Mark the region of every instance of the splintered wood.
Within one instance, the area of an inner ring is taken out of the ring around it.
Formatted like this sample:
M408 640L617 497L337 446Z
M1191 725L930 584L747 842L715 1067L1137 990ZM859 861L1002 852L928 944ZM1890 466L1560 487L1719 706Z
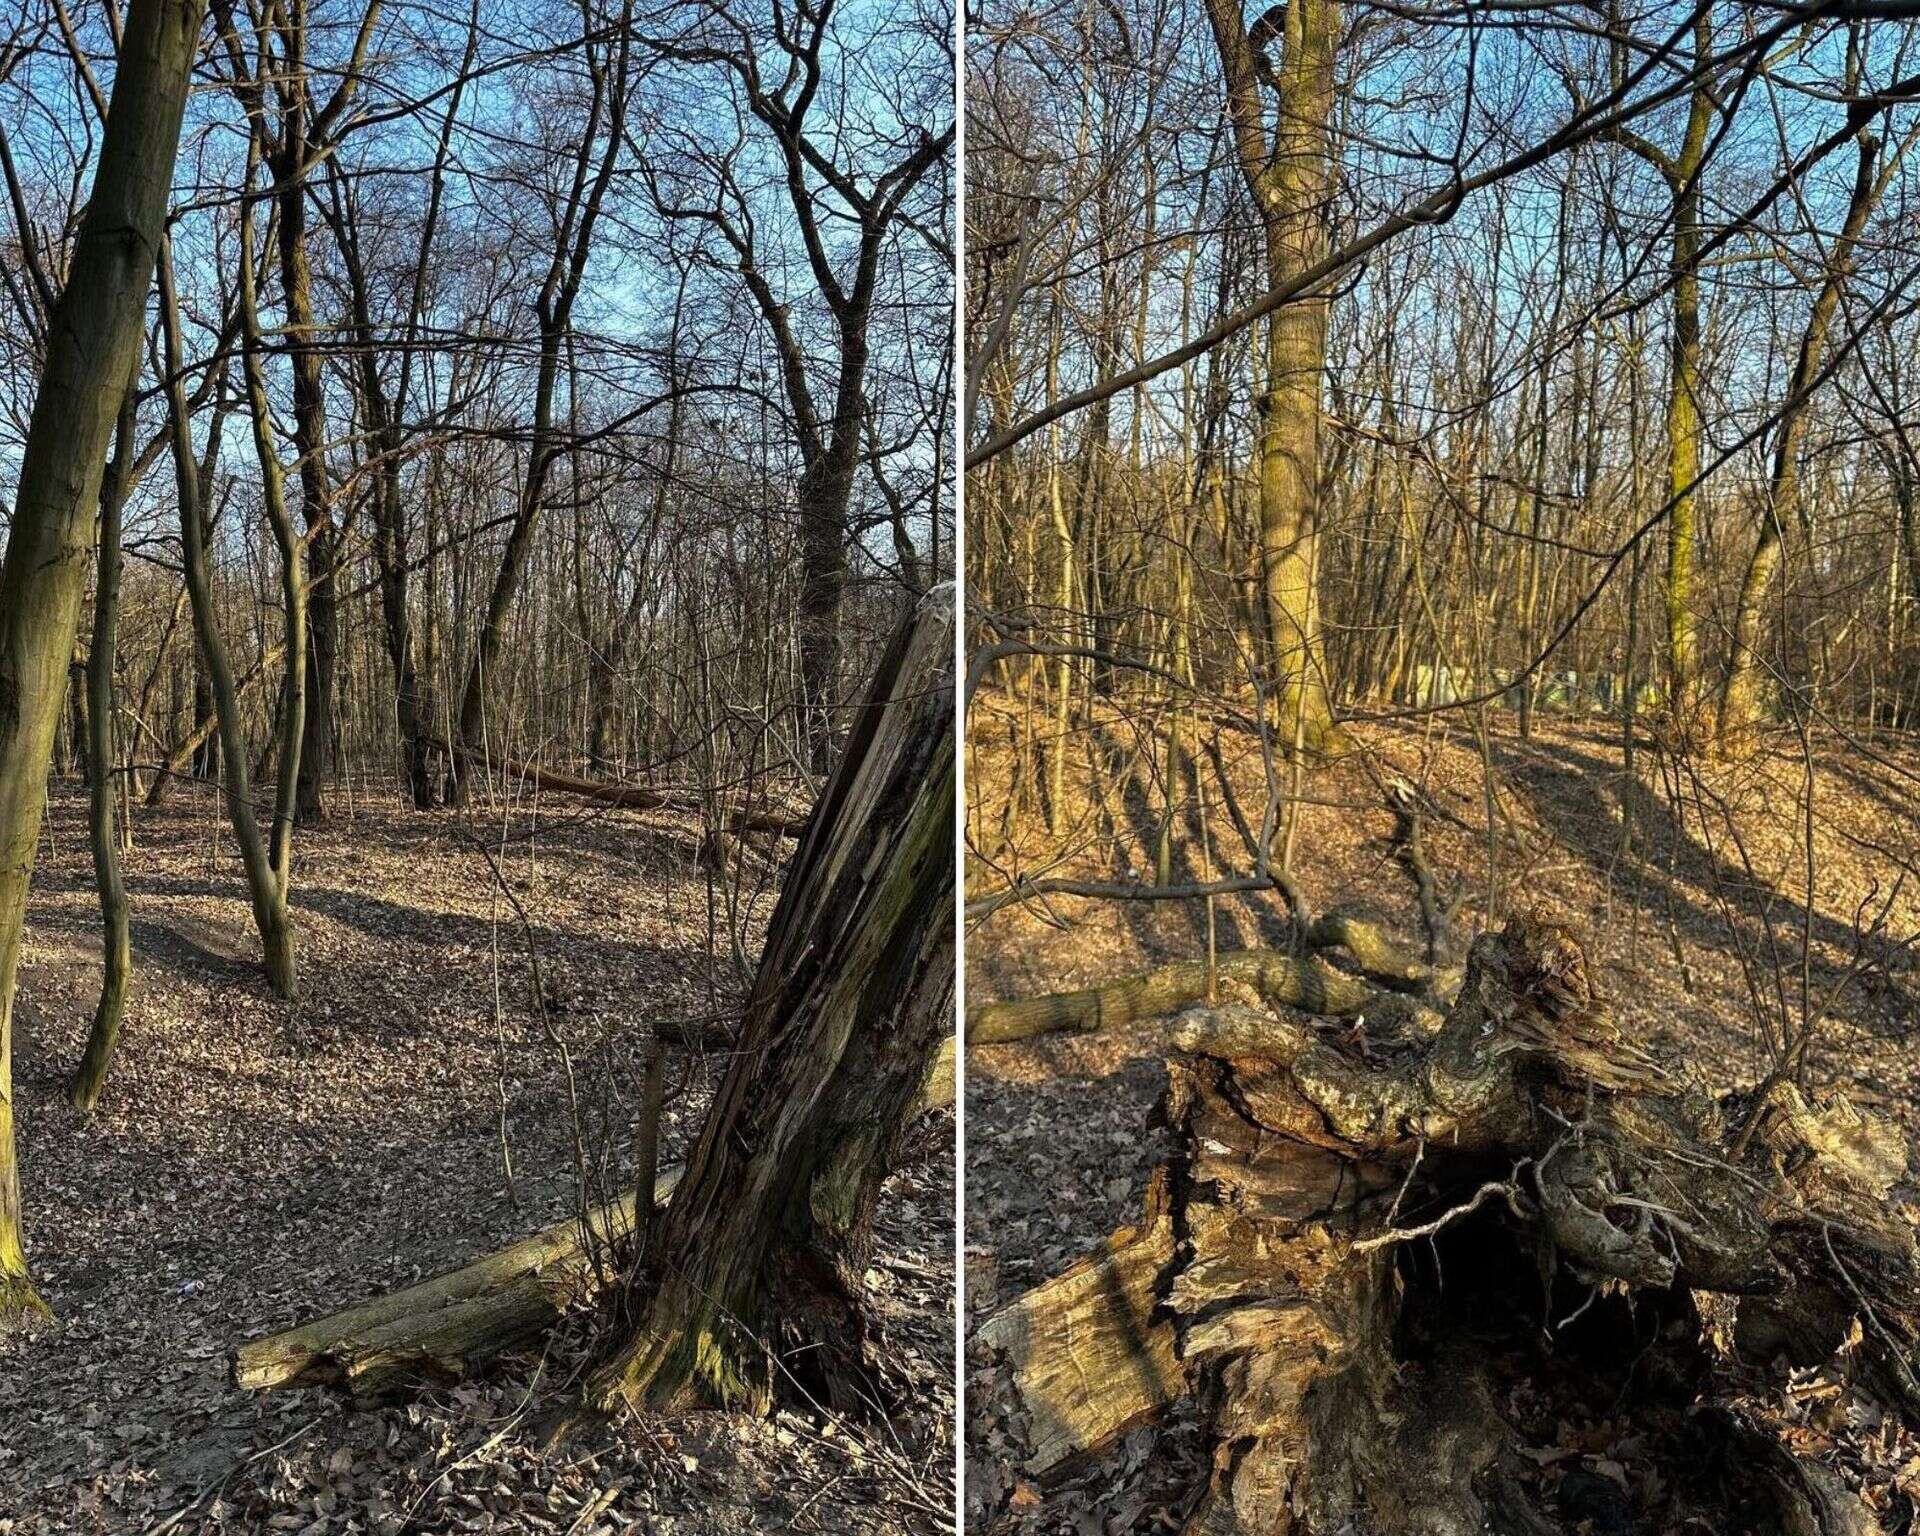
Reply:
M1589 1326L1622 1330L1601 1356L1648 1359L1627 1391L1658 1375L1687 1423L1716 1425L1717 1445L1754 1470L1731 1502L1761 1489L1813 1536L1861 1531L1859 1500L1825 1470L1731 1411L1733 1373L1744 1359L1826 1363L1910 1423L1920 1420L1912 1360L1920 1328L1920 1254L1887 1197L1906 1167L1899 1135L1840 1097L1808 1095L1787 1081L1716 1099L1648 1042L1625 1038L1570 931L1527 917L1476 940L1446 1017L1390 1011L1366 1040L1282 1006L1193 1008L1173 1021L1165 1115L1178 1151L1154 1177L1144 1220L981 1325L974 1344L987 1369L986 1420L1026 1477L1058 1475L1182 1398L1191 1398L1212 1450L1188 1523L1195 1536L1331 1536L1356 1530L1427 1536L1565 1529L1542 1504L1528 1441L1511 1414L1518 1362L1562 1346L1518 1314L1562 1296L1562 1313L1600 1306ZM1636 1314L1654 1319L1658 1350L1628 1336ZM1050 1010L1084 1018L1088 993ZM1511 1342L1495 1346L1484 1330L1505 1325ZM1477 1305L1457 1294L1492 1286ZM1019 1022L1049 1016L1033 1003Z

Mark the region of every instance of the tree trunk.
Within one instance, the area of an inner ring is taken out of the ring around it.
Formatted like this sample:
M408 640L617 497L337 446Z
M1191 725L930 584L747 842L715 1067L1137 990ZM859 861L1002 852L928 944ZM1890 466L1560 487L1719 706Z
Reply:
M242 1389L259 1390L326 1384L365 1399L426 1379L442 1381L467 1375L499 1356L540 1337L572 1306L592 1300L603 1286L610 1250L634 1234L638 1192L550 1225L517 1242L417 1284L237 1347L232 1356L232 1380ZM913 1115L953 1103L955 1085L953 1040L946 1039L920 1088ZM680 1181L681 1168L660 1170L654 1182L652 1208L663 1208Z
M955 788L952 652L955 596L950 584L930 592L892 640L786 877L732 1061L689 1159L685 1177L623 1289L629 1327L615 1355L589 1382L589 1397L601 1405L659 1406L697 1401L770 1401L770 1352L822 1399L847 1405L866 1387L871 1359L862 1291L875 1201L946 1029L954 953L952 832Z
M308 580L305 697L294 812L297 826L317 825L326 817L322 787L332 772L339 529L332 510L325 454L328 439L307 240L307 192L304 184L309 157L303 88L285 92L278 153L269 162L276 188L278 257L288 334L287 351L292 378L293 436L301 486L301 517L306 536ZM304 38L296 31L292 39L297 48Z
M1331 743L1332 719L1320 625L1317 559L1321 495L1320 438L1329 300L1314 295L1283 306L1268 322L1265 379L1259 406L1260 559L1270 689L1278 710L1282 744L1317 751ZM1209 0L1209 14L1223 66L1237 159L1262 222L1268 283L1275 288L1294 281L1324 257L1335 172L1330 134L1335 94L1334 69L1342 26L1338 0L1301 0L1267 11L1249 31L1238 5ZM1269 135L1260 92L1263 81L1281 103ZM1266 50L1277 42L1281 57L1270 61Z
M836 427L827 450L804 474L798 494L802 567L799 614L802 678L805 701L805 736L809 766L815 774L824 774L832 760L839 675L841 612L847 577L847 526L859 438L857 429ZM853 366L856 380L864 367L864 336L858 342L859 359ZM843 351L854 353L857 344L851 338L843 343ZM855 403L846 408L858 410L856 388Z
M121 869L115 823L116 773L114 675L122 566L121 534L134 427L134 401L131 389L124 397L117 425L113 456L102 487L94 630L87 662L86 685L90 702L90 759L95 765L89 804L89 831L102 919L103 955L102 985L85 1050L69 1088L69 1100L81 1111L90 1112L98 1102L119 1035L131 966L128 902Z
M170 189L188 78L199 40L202 0L131 0L95 180L61 296L50 319L46 359L25 442L5 563L0 568L0 1326L46 1311L27 1278L14 1148L11 1025L28 888L44 806L46 774L78 617L105 459L122 400L138 367L145 301Z
M1674 196L1674 226L1672 252L1673 310L1666 423L1668 440L1668 535L1665 594L1671 715L1682 740L1691 740L1701 723L1692 572L1697 534L1695 495L1704 432L1700 398L1701 327L1698 258L1700 243L1700 177L1714 105L1712 83L1704 75L1693 93L1683 147L1668 173ZM1711 6L1701 6L1695 30L1695 58L1706 58L1712 45Z
M1670 1501L1656 1528L1746 1529L1756 1496L1765 1510L1812 1509L1801 1531L1852 1534L1875 1530L1855 1496L1741 1415L1752 1361L1834 1362L1911 1426L1920 1420L1920 1394L1909 1363L1920 1328L1920 1251L1886 1198L1906 1173L1903 1136L1837 1098L1809 1099L1785 1082L1718 1100L1622 1035L1568 931L1529 917L1475 940L1459 999L1438 1030L1375 1033L1362 1050L1292 1014L1233 1007L1192 1011L1177 1026L1194 1053L1172 1060L1165 1112L1179 1151L1154 1177L1143 1223L986 1321L975 1336L990 1418L979 1443L1011 1446L1010 1465L982 1468L984 1502L1093 1452L1182 1398L1193 1398L1213 1454L1187 1530L1198 1536L1327 1536L1360 1529L1414 1536L1560 1531L1582 1519L1567 1501L1584 1490L1557 1436L1580 1391L1595 1392L1642 1435Z
M206 542L207 525L199 501L201 479L193 456L184 386L179 316L168 255L160 261L161 315L168 374L166 392L174 452L184 566L199 653L213 697L228 816L239 848L269 983L277 997L292 998L298 984L285 874L290 856L292 775L297 771L304 682L304 580L299 546L280 500L264 381L255 364L249 367L255 433L269 513L281 554L284 639L284 662L279 731L280 774L271 851L262 837L253 811L246 734L239 707L239 692L214 610ZM251 303L251 253L244 249L241 256L243 303ZM241 239L252 241L251 221L243 213Z
M1873 135L1862 133L1859 140L1855 182L1846 217L1806 323L1778 426L1767 498L1737 604L1728 667L1716 717L1715 746L1722 755L1739 755L1751 746L1760 715L1760 649L1765 605L1781 559L1786 522L1798 511L1799 457L1808 414L1829 331L1852 268L1852 251L1877 200L1876 166L1879 145Z

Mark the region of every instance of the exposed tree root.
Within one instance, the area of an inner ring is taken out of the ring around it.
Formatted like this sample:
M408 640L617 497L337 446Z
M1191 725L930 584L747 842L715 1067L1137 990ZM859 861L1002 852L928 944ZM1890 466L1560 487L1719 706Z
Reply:
M1725 1405L1747 1363L1785 1351L1839 1372L1917 1424L1910 1369L1920 1325L1920 1253L1886 1196L1904 1172L1903 1142L1850 1104L1774 1084L1760 1103L1709 1097L1673 1065L1621 1035L1567 931L1529 918L1475 941L1459 996L1440 1029L1360 1052L1312 1025L1233 1008L1191 1011L1176 1023L1165 1114L1180 1152L1156 1177L1145 1220L1072 1270L1022 1297L978 1330L990 1387L983 1407L1029 1477L1055 1472L1185 1395L1196 1402L1213 1451L1188 1529L1211 1536L1459 1536L1607 1528L1609 1490L1576 1465L1546 1473L1524 1454L1545 1432L1512 1405L1596 1381L1676 1447L1664 1486L1720 1530L1741 1531L1753 1476L1710 1479L1714 1451L1760 1471L1776 1518L1787 1530L1841 1536L1874 1528L1840 1481Z

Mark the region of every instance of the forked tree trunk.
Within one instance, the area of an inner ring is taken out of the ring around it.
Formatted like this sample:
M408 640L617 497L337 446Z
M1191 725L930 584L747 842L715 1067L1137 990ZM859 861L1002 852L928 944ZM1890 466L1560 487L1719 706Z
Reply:
M1905 146L1893 154L1887 175L1879 172L1879 143L1864 131L1858 140L1855 180L1847 212L1802 333L1796 360L1776 431L1771 474L1754 547L1741 585L1732 631L1727 673L1719 701L1715 735L1716 751L1725 756L1742 756L1752 748L1761 713L1763 674L1762 642L1766 605L1783 554L1786 525L1798 514L1800 461L1812 397L1821 373L1828 336L1851 274L1855 247Z
M281 554L284 670L278 724L280 770L271 845L262 837L252 804L246 733L230 659L218 627L211 584L206 524L199 499L201 479L193 456L183 378L181 327L168 250L163 244L159 274L160 310L168 377L165 389L173 444L183 560L199 655L212 691L227 811L239 850L269 983L276 996L291 1000L297 987L297 968L287 896L291 854L292 798L299 749L304 687L304 579L301 548L286 516L267 435L265 384L256 365L248 368L268 516ZM241 258L243 291L251 288L251 255L244 249ZM242 209L242 238L252 240L251 219Z
M11 1025L28 888L44 807L47 768L65 689L106 456L123 397L138 365L145 303L168 197L190 69L199 43L201 0L131 0L94 184L62 293L47 324L47 353L23 452L5 560L0 567L0 1329L46 1311L29 1282L22 1237L13 1125Z
M969 1481L986 1500L1065 1467L1185 1398L1193 1399L1213 1453L1187 1529L1224 1536L1539 1534L1581 1528L1555 1394L1597 1390L1643 1437L1669 1501L1656 1528L1777 1529L1818 1536L1878 1530L1856 1495L1766 1429L1738 1388L1778 1355L1847 1372L1910 1427L1920 1423L1912 1356L1920 1328L1920 1254L1887 1196L1906 1171L1902 1136L1838 1098L1811 1099L1786 1083L1718 1099L1622 1036L1568 932L1533 918L1475 940L1459 996L1443 1024L1348 1044L1296 1014L1235 1007L1194 1010L1174 1021L1166 1116L1178 1155L1154 1176L1142 1223L989 1319L976 1334L975 1444L1002 1450Z
M734 1054L673 1199L623 1290L628 1327L622 1345L589 1383L589 1398L600 1406L769 1401L774 1386L770 1359L783 1357L815 1396L846 1404L866 1389L873 1359L862 1294L874 1205L944 1034L953 983L954 595L950 584L928 594L891 642L786 877Z

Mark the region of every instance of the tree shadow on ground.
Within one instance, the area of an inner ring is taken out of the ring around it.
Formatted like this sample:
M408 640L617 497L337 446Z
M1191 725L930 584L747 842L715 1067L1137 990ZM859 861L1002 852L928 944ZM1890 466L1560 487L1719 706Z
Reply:
M1729 915L1742 924L1762 966L1770 966L1768 932L1796 973L1789 983L1788 997L1797 998L1799 945L1810 924L1813 947L1809 969L1815 1001L1831 996L1844 984L1858 937L1853 927L1748 874L1735 857L1702 841L1695 827L1684 822L1672 803L1640 782L1623 783L1619 764L1570 743L1496 738L1489 741L1493 764L1504 780L1525 795L1532 815L1557 843L1580 861L1604 884L1614 871L1615 845L1598 834L1617 825L1606 813L1607 798L1632 818L1650 885L1669 884L1674 923L1687 945L1735 956L1727 927ZM1860 988L1842 990L1834 1013L1849 1022L1862 1024ZM1901 988L1889 1005L1912 1008L1915 1000ZM1604 799L1599 786L1613 783L1613 795Z

